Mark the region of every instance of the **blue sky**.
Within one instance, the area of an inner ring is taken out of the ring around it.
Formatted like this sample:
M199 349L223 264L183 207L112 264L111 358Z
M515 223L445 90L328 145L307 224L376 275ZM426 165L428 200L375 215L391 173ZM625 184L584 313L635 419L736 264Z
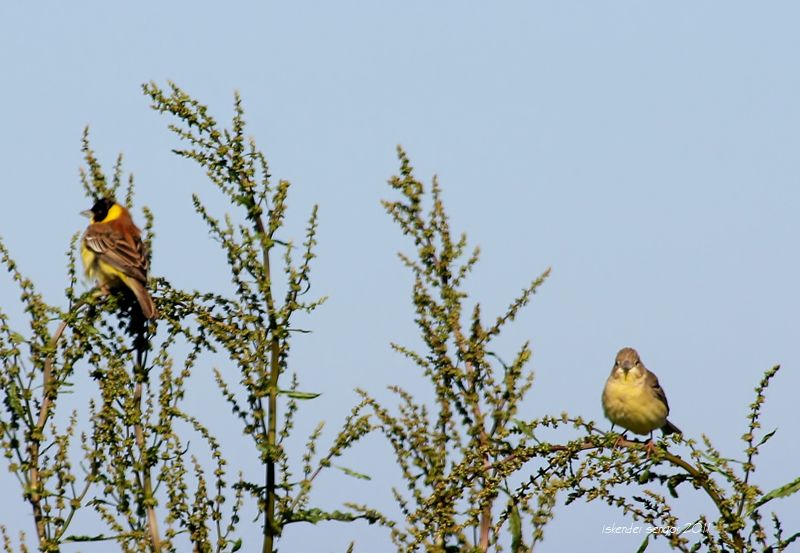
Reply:
M176 141L140 92L142 82L172 80L207 105L223 121L230 117L233 90L242 92L250 132L268 156L274 177L292 181L288 235L298 238L313 203L320 205L320 241L314 291L331 299L306 325L315 331L295 344L293 364L307 388L325 392L299 424L303 432L324 418L332 430L356 400L356 385L384 398L384 386L396 383L423 394L421 374L389 350L388 342L414 343L409 277L394 254L410 247L380 208L379 200L392 194L384 181L397 171L395 145L403 144L424 181L438 173L453 225L482 247L483 259L468 286L487 314L498 313L530 280L551 266L552 276L500 341L508 356L525 340L533 342L536 382L526 402L524 418L565 411L601 421L600 391L619 347L636 346L669 395L673 422L694 438L706 433L727 456L738 457L753 389L766 367L783 364L765 404L764 429L780 428L761 457L756 479L767 490L798 476L787 459L797 459L795 390L800 386L797 340L800 269L796 245L800 229L800 136L799 5L791 2L639 2L627 1L374 3L345 1L333 3L292 2L168 3L4 3L0 8L0 104L4 131L0 135L0 236L49 300L58 304L66 284L63 257L71 235L86 224L77 212L87 207L78 180L80 135L90 124L92 144L109 170L119 150L137 179L137 200L154 210L157 231L152 272L186 288L226 289L224 260L192 211L190 194L197 192L219 211L226 208L197 168L169 153ZM615 549L634 549L639 541L600 535L602 525L631 521L603 505L591 504L559 508L541 551L559 551L598 544ZM376 437L343 463L373 475L371 484L321 480L318 501L333 508L346 498L392 508L387 486L398 481L386 446ZM288 530L283 546L289 551L326 543L326 551L343 551L352 538L360 551L388 550L388 533L375 527L332 525ZM236 424L221 404L208 423L236 444ZM208 365L188 403L202 409L214 394ZM10 528L32 530L29 514L4 505L0 517ZM710 507L699 495L680 501L686 517ZM11 282L0 278L3 308L15 315ZM784 513L800 508L795 497L780 504ZM3 488L15 483L0 475Z

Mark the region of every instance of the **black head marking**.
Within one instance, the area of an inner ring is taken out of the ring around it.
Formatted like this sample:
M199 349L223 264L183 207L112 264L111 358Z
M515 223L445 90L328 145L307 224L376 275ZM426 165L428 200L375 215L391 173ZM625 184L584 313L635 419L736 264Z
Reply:
M90 210L93 215L92 219L94 223L102 222L106 218L111 207L114 205L115 201L111 198L106 197L97 200Z

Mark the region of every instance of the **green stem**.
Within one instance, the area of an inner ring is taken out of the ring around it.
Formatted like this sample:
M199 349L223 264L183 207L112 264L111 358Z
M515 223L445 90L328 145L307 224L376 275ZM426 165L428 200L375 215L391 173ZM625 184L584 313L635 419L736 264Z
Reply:
M278 529L275 517L276 501L275 452L277 441L277 406L280 344L276 335L278 328L278 322L271 293L270 242L263 220L260 216L254 216L255 226L261 241L264 278L265 301L268 308L270 340L270 365L268 395L266 443L265 492L265 504L262 553L274 553L274 542Z
M59 551L57 543L52 543L47 534L47 525L43 514L39 463L41 443L43 439L44 428L50 416L55 388L53 372L53 360L58 343L68 324L66 318L60 324L48 344L50 351L45 363L43 374L43 398L39 412L37 423L31 434L29 449L29 461L30 465L29 476L29 501L32 507L37 535L41 549L55 552Z
M153 553L161 553L162 549L158 526L158 521L155 506L152 482L148 454L142 421L143 386L145 378L144 368L147 345L142 331L141 341L138 345L136 364L134 368L134 376L136 380L134 392L134 404L136 411L136 420L134 426L135 439L139 454L139 460L142 472L141 478L148 528L149 538Z
M744 552L744 542L739 530L732 527L738 517L726 504L726 500L719 492L709 475L678 456L663 450L661 454L666 461L674 466L683 469L691 478L694 484L702 488L716 506L728 529L734 552ZM589 440L576 446L553 445L549 446L549 451L569 451L572 456L582 451L601 448L607 446L595 444ZM646 449L647 445L640 442L619 438L614 446L635 449ZM513 459L513 454L500 463Z
M267 500L265 514L265 537L263 553L272 553L274 539L276 532L275 510L277 497L276 498L275 453L277 434L277 407L279 364L279 346L277 338L273 337L270 345L271 349L269 394L268 407L268 424L267 441L268 453L266 467L266 488Z

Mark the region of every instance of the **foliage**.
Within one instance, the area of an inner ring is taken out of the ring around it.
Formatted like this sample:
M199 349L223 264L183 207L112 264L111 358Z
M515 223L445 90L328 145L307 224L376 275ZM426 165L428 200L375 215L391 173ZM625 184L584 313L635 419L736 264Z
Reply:
M466 237L453 238L435 177L429 193L415 175L405 151L399 150L400 174L389 181L392 188L401 193L401 200L384 202L384 207L417 248L413 256L399 254L414 276L412 299L424 351L392 345L422 371L435 395L433 408L398 387L391 388L400 400L395 413L362 391L379 420L379 428L391 444L409 497L398 489L392 490L405 518L405 529L397 523L391 534L399 551L499 551L505 542L515 553L532 550L540 542L557 503L569 504L578 499L601 500L638 520L663 530L649 534L639 549L644 552L652 539L666 539L671 547L681 551L781 551L800 537L800 532L786 536L776 513L771 513L771 535L764 526L761 507L773 500L800 490L800 479L765 494L750 481L759 449L775 434L774 430L755 440L765 391L778 366L768 371L756 390L756 400L750 408L744 461L723 458L704 435L702 449L692 440L673 435L672 443L687 448L689 461L669 451L665 442L655 448L601 431L596 423L564 414L523 421L515 418L522 399L531 386L532 375L523 370L532 353L525 343L508 365L491 348L491 342L528 302L550 271L535 279L491 326L483 322L479 304L475 304L467 321L463 317L467 295L463 281L478 260L478 249L465 259ZM692 524L680 524L660 486L675 499L687 484L707 495L718 510L715 515L698 514ZM579 436L562 444L557 439L577 432ZM693 531L699 528L699 540L692 542ZM428 200L432 207L426 212L422 205Z
M261 515L263 531L262 551L274 551L282 529L289 523L356 520L383 521L381 515L368 507L352 504L348 510L325 511L311 504L312 484L319 474L371 429L361 404L351 410L328 452L316 453L324 422L309 437L307 447L292 459L285 447L301 404L317 396L300 390L298 377L288 372L294 313L313 311L323 300L304 300L310 286L316 231L316 207L311 215L299 265L292 261L293 245L276 238L284 223L289 183L270 184L266 160L253 141L245 142L243 113L237 96L232 129L221 129L201 105L173 86L170 96L151 83L144 88L158 110L171 112L185 127L171 126L191 147L177 153L201 163L212 182L242 214L243 224L234 223L234 217L215 218L195 194L194 206L227 255L233 289L231 297L208 292L176 290L166 278L155 278L149 283L161 317L139 333L133 326L133 306L124 293L93 290L79 295L75 254L79 233L70 241L66 309L47 303L17 267L7 248L0 242L2 261L19 287L30 327L27 332L13 328L7 315L0 312L0 388L4 408L0 416L0 445L34 518L38 550L53 552L72 542L114 541L122 551L176 551L188 540L196 552L238 551L244 544L238 535L242 511L251 503ZM266 470L259 476L242 474L231 484L228 463L219 440L203 424L202 417L185 411L183 400L196 368L202 365L205 354L222 348L237 367L214 370L219 390ZM112 179L108 179L90 146L87 131L82 142L86 168L80 172L84 191L89 198L120 197L123 180L122 159L118 158ZM98 390L86 408L65 412L61 407L79 373L85 365ZM88 536L69 533L75 519L94 510L101 530ZM276 298L271 263L280 254L287 291L281 302ZM154 218L145 208L145 242L151 252ZM130 176L122 203L131 209L135 190ZM13 548L10 537L1 526L5 550ZM291 474L295 466L302 466L300 479ZM24 535L19 548L26 549Z
M778 370L778 365L768 370L756 389L756 400L750 407L747 432L741 437L746 445L742 460L724 457L713 446L709 438L704 435L702 448L693 440L672 434L669 441L688 450L688 460L668 450L666 441L649 452L647 444L600 431L595 424L567 416L547 417L527 423L519 422L519 431L532 439L538 430L569 426L582 431L582 436L563 444L546 444L519 447L507 461L519 466L533 459L541 462L534 474L518 487L496 525L496 531L513 516L513 506L536 497L540 503L555 504L560 493L566 494L565 505L580 499L588 501L599 500L648 525L651 532L646 534L639 551L645 551L652 539L666 539L672 548L681 551L743 552L766 551L782 551L800 537L800 531L787 536L776 513L769 513L771 530L764 526L762 507L776 498L786 497L798 490L798 479L766 494L750 480L755 470L754 459L764 444L775 434L775 430L765 434L756 442L756 432L767 385ZM689 491L686 484L706 495L716 510L715 514L696 513L690 523L680 523L670 501Z
M382 517L372 509L351 505L352 512L326 511L309 506L311 483L330 462L370 430L368 417L361 413L363 405L355 406L328 452L311 465L323 422L311 435L303 461L303 477L294 482L289 455L283 445L292 431L300 400L313 399L315 394L299 390L296 375L286 389L281 384L281 376L286 374L292 334L300 330L293 327L293 316L299 312L311 313L325 299L305 300L304 296L310 289L310 276L317 230L317 206L311 212L299 265L293 262L293 243L279 240L277 234L284 224L290 182L282 180L272 187L266 159L253 140L245 140L245 125L240 98L236 96L231 129L221 129L205 107L171 83L169 95L151 82L143 87L155 110L173 115L183 124L171 124L169 128L189 146L175 151L179 156L193 160L206 170L207 177L228 199L232 205L242 210L245 223L235 224L228 215L222 220L213 216L197 195L193 195L194 206L227 256L235 297L228 297L207 293L192 304L201 331L222 347L237 366L246 397L239 398L223 373L216 369L215 377L221 393L240 422L244 434L251 439L266 470L261 480L243 480L240 486L258 500L259 510L263 513L264 551L272 551L274 540L288 523L333 520L353 521L362 517L374 523ZM282 255L286 292L280 303L275 292L275 278L272 263L276 248L283 248ZM283 415L279 415L278 396L287 398Z
M524 343L508 365L490 349L492 341L529 301L549 273L545 272L526 287L501 315L488 324L484 322L479 304L474 305L467 320L463 315L468 308L463 282L478 260L479 252L476 248L467 256L467 235L453 236L441 196L441 190L435 178L428 198L424 185L415 177L409 160L403 149L398 149L401 167L400 174L390 180L391 187L402 195L400 200L384 202L384 207L405 234L412 238L416 250L413 256L400 254L401 259L414 275L412 298L425 351L421 352L393 343L394 349L420 367L434 392L435 406L432 412L408 392L397 387L392 388L401 402L396 415L362 391L380 422L380 428L392 446L410 497L396 489L392 492L406 517L406 529L394 528L392 536L398 549L412 551L421 547L429 551L472 550L486 551L492 542L492 510L503 490L507 473L499 463L514 450L510 438L519 404L532 383L532 373L524 371L532 350ZM426 213L424 203L429 199L431 206Z
M198 164L235 212L218 216L194 193L193 206L224 253L232 285L227 293L179 290L165 277L151 278L150 286L161 317L154 323L135 325L135 305L126 294L95 289L79 293L75 252L81 235L73 235L67 255L68 276L64 299L49 304L19 268L4 242L0 241L0 260L19 290L25 325L18 326L0 309L0 445L8 468L20 484L20 499L32 514L37 550L54 552L86 542L107 542L126 552L191 550L204 553L255 549L242 538L242 517L254 511L262 530L261 551L273 552L287 524L364 520L386 526L398 551L531 551L543 540L556 506L598 499L634 519L665 530L646 536L638 551L661 539L678 551L782 551L800 538L800 532L789 533L769 506L800 491L800 478L765 493L754 481L757 456L778 430L761 433L761 407L777 366L765 372L749 410L743 458L725 458L705 435L701 443L678 436L650 445L602 431L596 423L565 414L520 421L520 406L533 385L528 342L509 354L495 351L496 339L528 303L549 274L549 269L529 283L498 317L485 318L479 303L470 303L465 281L479 259L478 249L468 250L466 236L453 234L436 178L428 190L415 176L407 154L399 148L400 172L389 181L397 198L383 202L385 210L414 245L413 252L399 256L414 278L411 296L421 344L392 346L424 375L433 399L428 402L398 387L390 388L398 403L384 406L367 390L349 411L327 450L317 452L326 421L319 422L298 452L295 425L304 408L322 392L303 390L289 358L300 316L312 314L326 298L309 298L317 232L317 207L310 214L300 247L283 237L290 183L272 183L265 155L245 135L244 113L238 95L230 128L221 127L205 107L172 83L166 91L152 82L143 87L154 109L175 118L169 127L185 146L175 153ZM356 479L366 476L338 464L340 456L375 429L390 443L405 490L391 489L403 518L394 522L369 506L346 502L342 509L322 509L313 502L314 483L331 466ZM231 476L231 463L241 460L203 423L205 413L190 413L184 396L217 351L229 362L213 371L218 390L264 471ZM82 188L88 199L114 195L131 210L135 204L133 177L124 178L120 155L109 179L90 147L87 130L83 138ZM674 499L685 493L705 494L716 512L696 514L691 524L679 525ZM73 386L91 384L91 400L81 406L70 400ZM155 219L144 207L144 241L152 253ZM14 552L14 540L0 524L2 550ZM77 519L93 522L97 532L76 534ZM23 532L16 550L29 551Z

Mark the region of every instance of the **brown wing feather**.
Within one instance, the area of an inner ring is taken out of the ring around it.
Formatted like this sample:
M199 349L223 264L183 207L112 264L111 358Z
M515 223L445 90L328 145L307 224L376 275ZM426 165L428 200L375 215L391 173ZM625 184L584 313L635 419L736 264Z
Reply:
M107 263L116 269L141 282L146 284L148 265L145 245L138 236L131 235L127 236L110 225L98 224L89 226L84 236L84 242L87 248L96 254L100 260Z
M669 414L669 406L666 395L657 378L656 375L648 370L646 378L646 382L656 396L656 398L663 402L667 410L667 414ZM667 420L662 428L664 435L672 433L682 434L682 431L668 420Z
M669 413L669 405L664 391L660 385L656 375L648 370L647 372L646 381L647 384L652 390L658 399L663 402L667 409L667 413Z

